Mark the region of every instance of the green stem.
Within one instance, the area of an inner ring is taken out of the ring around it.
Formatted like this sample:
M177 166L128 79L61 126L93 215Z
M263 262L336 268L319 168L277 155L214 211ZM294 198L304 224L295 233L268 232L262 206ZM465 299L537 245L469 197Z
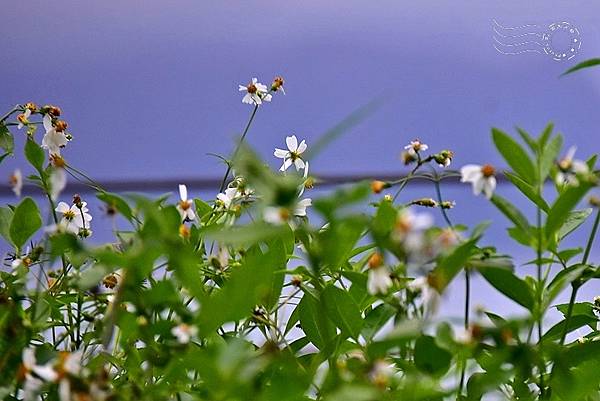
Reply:
M15 105L13 109L8 112L3 116L0 119L0 123L5 121L8 118L14 113L20 110L20 105Z
M573 283L572 285L572 289L569 303L567 313L565 317L565 323L561 337L560 344L563 345L566 339L566 335L568 334L568 329L572 316L574 305L576 298L580 285ZM591 250L592 245L595 238L596 233L600 224L600 208L596 214L593 226L589 236L582 260L581 264L586 264L588 260Z
M236 157L247 134L255 116L260 105L255 105L255 106L252 112L244 130L240 139L233 153L231 160L227 164L227 169L225 174L220 185L219 192L222 192L225 187L228 178L232 168L232 164Z

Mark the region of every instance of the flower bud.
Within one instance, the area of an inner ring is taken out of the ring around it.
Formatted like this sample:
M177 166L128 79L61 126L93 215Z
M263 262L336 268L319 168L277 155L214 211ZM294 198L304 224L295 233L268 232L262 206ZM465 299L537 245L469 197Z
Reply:
M179 234L182 238L186 239L190 237L191 232L189 228L185 224L181 224L179 228Z
M62 120L57 120L54 125L57 132L63 132L67 129L68 125L66 121Z
M291 280L291 284L295 287L300 287L303 281L302 276L298 275L294 275Z
M272 91L277 91L283 88L284 83L284 79L280 76L276 76L278 77L275 77L272 83L271 88Z
M371 256L368 261L369 268L372 269L378 268L378 267L382 266L384 262L383 257L379 252L374 252Z
M596 196L590 196L589 201L590 206L598 208L600 208L600 197Z
M61 114L61 110L59 107L53 106L47 106L48 108L48 112L51 116L56 117L60 116Z
M420 206L429 207L437 207L438 205L436 201L434 199L430 198L420 198L422 199L418 199L411 202L411 204Z
M417 159L416 155L411 153L407 151L403 151L400 156L400 158L404 164L404 165L408 165L416 161Z
M107 288L112 289L116 287L118 283L118 277L113 273L111 273L103 278L102 283L106 289Z
M452 209L455 205L456 204L455 201L442 201L439 206L443 209Z
M434 160L441 166L439 167L448 167L451 163L454 154L452 151L448 150L442 150L442 151L434 155L433 156Z
M384 190L385 189L390 187L390 184L382 181L376 180L375 180L371 182L371 189L373 193L378 194Z
M36 104L32 102L27 102L24 107L32 112L35 112L37 110L37 106Z
M75 194L74 196L73 194L73 205L74 205L78 208L82 208L83 206L82 200L79 194Z

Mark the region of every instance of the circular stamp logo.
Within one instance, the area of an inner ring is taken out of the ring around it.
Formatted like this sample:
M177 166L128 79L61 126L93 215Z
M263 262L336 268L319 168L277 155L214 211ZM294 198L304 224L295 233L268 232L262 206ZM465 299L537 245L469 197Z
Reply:
M542 40L544 44L544 52L555 60L559 61L572 59L578 52L581 46L581 37L579 30L571 24L567 22L558 22L548 25L548 31L542 34Z

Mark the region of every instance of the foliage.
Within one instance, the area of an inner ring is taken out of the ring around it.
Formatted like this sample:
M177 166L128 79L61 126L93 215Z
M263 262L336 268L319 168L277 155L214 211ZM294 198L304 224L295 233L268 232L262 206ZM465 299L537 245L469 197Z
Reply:
M0 120L0 145L8 156L20 141L33 172L26 180L38 188L38 202L48 202L52 226L42 228L41 207L30 197L0 209L0 233L9 247L5 269L0 274L0 393L4 399L118 400L122 399L177 400L479 400L488 395L515 400L596 400L600 398L598 323L599 300L576 302L577 289L598 278L598 266L589 260L600 217L598 198L591 198L591 209L579 206L598 182L594 156L585 162L575 159L573 150L561 159L562 137L549 125L537 138L518 128L522 142L494 127L491 138L509 167L503 175L537 210L533 218L495 191L498 174L492 166L464 166L460 173L448 170L453 154L448 150L427 154L427 145L416 140L406 146L402 159L413 170L396 181L348 184L313 202L303 196L318 180L309 175L304 143L287 137L287 149L274 151L283 161L284 174L272 171L242 142L258 110L284 87L279 77L268 87L255 81L240 87L252 109L250 120L230 160L219 195L213 200L189 198L185 186L180 186L180 200L174 205L167 195L154 200L140 194L112 194L68 163L60 153L72 138L57 106L18 105ZM442 198L442 182L460 176L478 193L483 192L513 226L507 231L517 244L530 247L538 274L524 277L510 257L485 244L486 223L471 229L451 223L452 202ZM469 286L465 295L464 324L452 325L437 316L437 308L447 288L454 280L468 280L477 273L502 295L524 308L521 319L502 317L500 308L470 316ZM91 187L116 221L113 241L102 245L94 242L87 203L77 194L71 203L59 202L66 172ZM399 195L413 179L430 180L439 198L401 201ZM563 240L590 218L594 223L587 243L578 248L567 247ZM363 107L323 137L322 146L365 115ZM550 328L543 319L550 308L555 308L565 317ZM445 223L441 228L433 225L430 215L418 209L430 207L439 212ZM555 305L556 297L565 289L573 291L570 303ZM41 117L46 133L38 143L35 118ZM567 335L579 329L589 333L574 342L567 341ZM20 194L20 174L14 174L13 187Z

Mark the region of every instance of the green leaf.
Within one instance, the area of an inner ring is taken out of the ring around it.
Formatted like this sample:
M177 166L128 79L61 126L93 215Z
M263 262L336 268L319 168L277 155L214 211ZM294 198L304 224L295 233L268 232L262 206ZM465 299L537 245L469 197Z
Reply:
M531 160L523 148L510 136L498 129L494 128L492 130L492 137L496 147L509 165L522 179L531 184L536 182L537 176L535 167Z
M45 159L45 155L43 149L32 139L27 138L25 145L25 154L27 159L34 168L42 175L43 170L43 166Z
M580 182L578 186L570 186L562 193L559 196L551 207L548 216L545 227L545 236L548 241L552 243L556 234L561 228L570 215L570 213L587 193L592 186L586 182Z
M545 200L538 194L534 187L529 184L516 175L509 172L505 172L505 177L510 181L528 198L541 209L546 212L549 212L549 207Z
M12 240L10 237L10 232L9 230L13 215L13 211L7 207L0 207L0 234L7 242L12 244Z
M572 283L579 278L582 274L589 266L584 264L577 264L570 266L566 269L561 270L553 279L548 286L545 292L544 297L544 308L551 304L551 303L562 291L566 286Z
M510 220L520 229L525 233L530 234L530 226L528 221L526 217L511 203L506 199L500 196L501 195L494 194L491 199L491 202Z
M13 217L10 225L9 232L13 243L19 251L22 247L26 242L42 225L42 220L39 209L34 201L29 197L25 197L15 209Z
M479 270L482 275L492 286L512 300L531 311L534 306L534 298L530 288L524 281L515 275L510 270L499 268L492 268L488 267Z
M303 331L312 344L321 350L327 349L336 336L335 327L333 324L322 311L322 308L318 301L309 293L305 293L297 307L298 309L300 324Z
M6 154L12 155L14 150L14 138L4 123L0 123L0 147L4 150Z
M381 329L383 325L391 319L396 313L396 309L393 307L385 303L383 303L378 305L367 313L364 320L364 326L361 333L364 338L370 341L376 333Z
M209 204L198 198L194 198L194 202L196 209L196 214L198 215L199 219L201 219L206 215L210 213L213 209Z
M131 221L133 217L132 209L129 205L124 199L117 195L112 193L106 192L101 192L96 195L98 199L104 202L109 206L116 208L116 210L128 220Z
M519 127L516 127L517 130L519 134L524 141L530 148L533 152L537 152L539 147L537 141L528 133L523 129Z
M560 75L563 76L572 73L579 70L589 68L600 65L600 58L593 58L579 63L562 74Z
M414 352L414 361L417 368L423 372L433 375L440 376L447 372L450 367L452 357L451 353L437 345L434 338L429 336L421 336L416 340Z
M586 209L573 211L568 214L567 218L560 229L558 235L561 240L582 225L592 212L593 210L591 207Z
M475 237L463 243L457 247L449 254L443 257L432 272L438 292L442 292L452 280L460 271L464 267L476 246L476 244L480 237Z
M563 139L560 134L554 137L547 145L541 147L540 162L540 178L541 182L544 182L550 173L551 169L558 157L562 147Z
M350 295L345 291L332 285L328 285L321 294L327 316L345 333L354 339L358 339L363 325L363 320L360 311L358 307Z
M573 315L569 321L569 324L566 330L567 334L571 332L584 326L591 326L595 325L598 319L585 315ZM542 336L542 341L548 341L557 340L561 338L564 331L566 323L566 318L553 326Z

